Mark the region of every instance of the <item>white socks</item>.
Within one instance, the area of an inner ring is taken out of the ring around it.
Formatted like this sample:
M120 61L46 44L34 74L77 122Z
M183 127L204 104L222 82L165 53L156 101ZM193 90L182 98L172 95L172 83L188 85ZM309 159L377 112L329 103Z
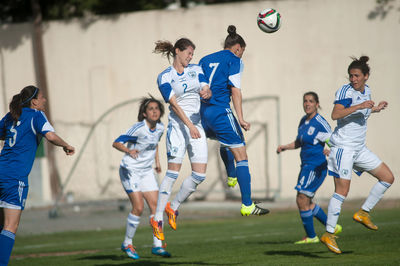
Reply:
M134 237L136 230L139 225L140 221L140 217L132 214L133 213L129 213L127 220L125 237L124 242L124 246L131 245L132 245L132 238Z
M195 191L197 187L201 182L205 180L205 174L201 174L193 171L191 175L186 178L183 182L180 189L175 198L171 203L171 207L173 210L177 210L182 202L183 202Z
M362 209L368 212L376 205L383 196L385 192L391 185L390 183L382 182L384 181L379 181L379 182L375 184L371 190L369 195L366 200L362 206Z
M335 228L341 211L341 207L346 197L342 195L335 193L334 193L329 203L328 209L327 222L326 227L326 231L330 233L334 233Z
M172 188L177 178L179 173L175 171L167 170L166 174L160 186L158 197L156 212L154 218L154 220L158 221L162 221L163 219L163 213L166 205L169 199L170 193L171 195Z

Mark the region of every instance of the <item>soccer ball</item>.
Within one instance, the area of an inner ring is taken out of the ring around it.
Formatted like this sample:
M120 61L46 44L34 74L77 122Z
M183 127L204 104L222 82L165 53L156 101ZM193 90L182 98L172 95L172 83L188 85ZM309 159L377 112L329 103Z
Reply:
M257 24L259 28L263 31L267 33L271 33L275 32L280 28L281 24L281 16L276 10L269 8L259 12L259 13L257 17Z

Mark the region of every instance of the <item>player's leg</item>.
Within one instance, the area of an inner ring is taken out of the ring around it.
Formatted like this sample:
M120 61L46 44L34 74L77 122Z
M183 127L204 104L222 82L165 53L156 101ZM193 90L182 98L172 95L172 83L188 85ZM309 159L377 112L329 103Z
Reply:
M149 207L151 215L149 216L150 220L153 218L155 213L157 204L158 190L154 191L149 191L143 192L143 195ZM160 240L153 234L153 243L151 252L155 255L165 257L170 257L171 255L170 253L166 251L162 244L162 241Z
M235 164L235 160L233 155L229 148L220 146L220 155L222 160L223 160L227 174L227 185L230 187L235 187L236 183L237 185L236 171Z
M15 235L19 224L22 210L18 209L14 209L4 208L4 226L0 233L0 265L8 265L12 250L14 245L15 239Z
M144 205L143 194L139 191L128 193L128 195L132 208L131 212L129 213L127 218L126 225L125 237L123 242L121 246L121 250L127 254L129 258L135 259L139 259L139 256L136 251L132 243L132 240L140 223L140 217L143 211Z
M314 228L313 218L313 214L311 208L311 197L308 196L300 192L298 192L296 197L296 201L299 211L303 226L307 236L303 239L299 241L295 242L295 244L299 244L318 243L319 241L318 237L316 235Z

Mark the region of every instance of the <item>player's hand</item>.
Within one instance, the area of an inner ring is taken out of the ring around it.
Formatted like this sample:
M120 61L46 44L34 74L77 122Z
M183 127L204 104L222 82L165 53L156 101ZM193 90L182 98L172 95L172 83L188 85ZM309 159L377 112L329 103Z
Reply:
M155 168L154 168L157 173L160 174L161 172L161 166L159 162L156 162Z
M68 155L73 155L75 152L75 148L69 145L64 147L63 148L63 149L67 156Z
M204 88L202 89L201 89L199 93L201 98L206 99L212 98L211 97L212 94L210 89L208 88Z
M244 120L240 120L239 122L241 127L246 131L250 130L250 123L249 123Z
M130 149L128 153L132 158L136 159L137 158L139 154L139 150L133 149L131 151Z
M371 100L368 100L360 104L360 109L364 109L366 108L370 109L374 107L375 103Z
M281 151L282 152L286 150L284 146L285 145L279 145L276 151L278 155Z
M384 101L381 101L375 109L375 112L380 112L380 111L385 109L388 105L388 102Z
M330 149L324 149L323 152L324 155L328 157L330 154Z
M201 137L200 133L197 128L193 125L190 127L189 128L190 134L193 139L197 139Z

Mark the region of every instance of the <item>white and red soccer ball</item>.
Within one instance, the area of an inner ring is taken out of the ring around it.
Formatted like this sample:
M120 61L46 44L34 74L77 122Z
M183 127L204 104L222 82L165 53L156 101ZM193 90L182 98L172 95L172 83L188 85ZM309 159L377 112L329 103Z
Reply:
M270 33L276 32L280 28L281 24L281 16L275 9L269 8L259 12L259 13L257 17L257 24L258 26L263 32Z

